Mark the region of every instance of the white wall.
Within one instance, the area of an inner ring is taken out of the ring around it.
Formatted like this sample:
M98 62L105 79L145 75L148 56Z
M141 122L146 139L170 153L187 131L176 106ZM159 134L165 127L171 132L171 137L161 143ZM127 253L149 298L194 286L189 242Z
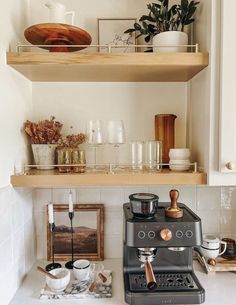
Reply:
M22 132L23 123L26 119L31 117L31 83L18 74L8 66L6 64L6 53L10 47L14 48L16 42L22 39L23 30L27 24L28 10L28 1L20 0L1 1L0 20L0 102L1 107L0 118L0 140L1 144L0 153L0 213L1 217L0 224L0 301L1 305L6 305L14 294L24 277L31 267L35 260L34 239L34 228L32 218L32 192L30 189L26 190L15 190L9 185L10 175L14 173L14 165L19 171L22 164L27 158L26 142Z
M9 183L10 174L13 174L14 164L17 163L19 164L21 159L26 159L25 139L23 138L22 128L24 120L30 117L31 111L31 83L10 68L10 67L6 65L6 53L11 45L12 50L16 43L21 40L23 31L27 23L28 9L28 1L18 0L17 1L11 0L2 3L2 7L0 13L0 26L1 30L0 57L0 102L1 106L0 119L0 137L1 141L0 162L0 166L1 170L0 175L0 187L8 185Z
M127 141L138 140L151 140L155 138L154 127L154 115L160 113L173 113L177 115L176 123L176 147L185 147L186 135L186 96L185 94L186 84L182 83L33 83L33 115L34 119L42 119L54 115L59 120L64 123L64 132L68 133L81 131L85 131L86 125L86 121L90 119L100 119L104 121L104 126L109 119L123 119L125 125ZM69 128L73 125L73 129Z

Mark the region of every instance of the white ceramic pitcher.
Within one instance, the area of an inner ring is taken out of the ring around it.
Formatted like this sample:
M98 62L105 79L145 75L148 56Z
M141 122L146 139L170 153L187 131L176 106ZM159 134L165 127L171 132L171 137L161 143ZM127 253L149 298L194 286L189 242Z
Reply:
M45 6L49 8L50 12L49 18L50 22L55 23L69 23L67 22L66 21L66 16L69 15L71 16L71 20L70 24L73 25L74 23L75 12L73 11L66 11L66 9L65 5L62 4L54 1L53 0L49 0L46 4L45 2Z

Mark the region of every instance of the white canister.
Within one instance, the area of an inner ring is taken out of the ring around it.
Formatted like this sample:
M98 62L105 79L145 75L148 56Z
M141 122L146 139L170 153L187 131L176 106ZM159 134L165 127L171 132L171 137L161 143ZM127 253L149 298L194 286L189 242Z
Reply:
M188 43L188 36L185 32L177 31L168 31L157 34L153 38L153 45L157 47L153 47L153 52L184 52L188 51L186 46ZM185 45L185 47L178 47L181 45Z

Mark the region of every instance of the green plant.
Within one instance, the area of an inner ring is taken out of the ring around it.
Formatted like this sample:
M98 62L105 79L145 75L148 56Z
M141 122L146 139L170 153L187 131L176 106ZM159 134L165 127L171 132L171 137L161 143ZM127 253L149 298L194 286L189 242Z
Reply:
M149 10L149 14L140 17L139 22L134 23L134 27L126 30L125 33L139 32L137 38L143 35L145 36L145 41L149 42L152 37L162 32L169 31L184 31L184 27L192 23L195 19L193 18L197 8L197 6L200 2L185 0L181 0L180 4L174 4L169 9L169 0L157 0L157 3L146 4Z

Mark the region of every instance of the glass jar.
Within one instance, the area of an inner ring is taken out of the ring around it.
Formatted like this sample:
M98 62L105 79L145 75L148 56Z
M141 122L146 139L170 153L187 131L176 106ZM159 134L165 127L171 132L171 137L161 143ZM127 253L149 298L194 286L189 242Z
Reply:
M72 152L72 164L76 164L80 166L73 166L73 172L78 173L84 173L86 170L86 164L85 151L83 150L79 150L78 148L74 148Z
M57 164L62 165L69 164L67 165L72 164L72 156L73 148L58 148L57 151ZM71 172L71 166L58 166L59 172L64 173L66 173Z

